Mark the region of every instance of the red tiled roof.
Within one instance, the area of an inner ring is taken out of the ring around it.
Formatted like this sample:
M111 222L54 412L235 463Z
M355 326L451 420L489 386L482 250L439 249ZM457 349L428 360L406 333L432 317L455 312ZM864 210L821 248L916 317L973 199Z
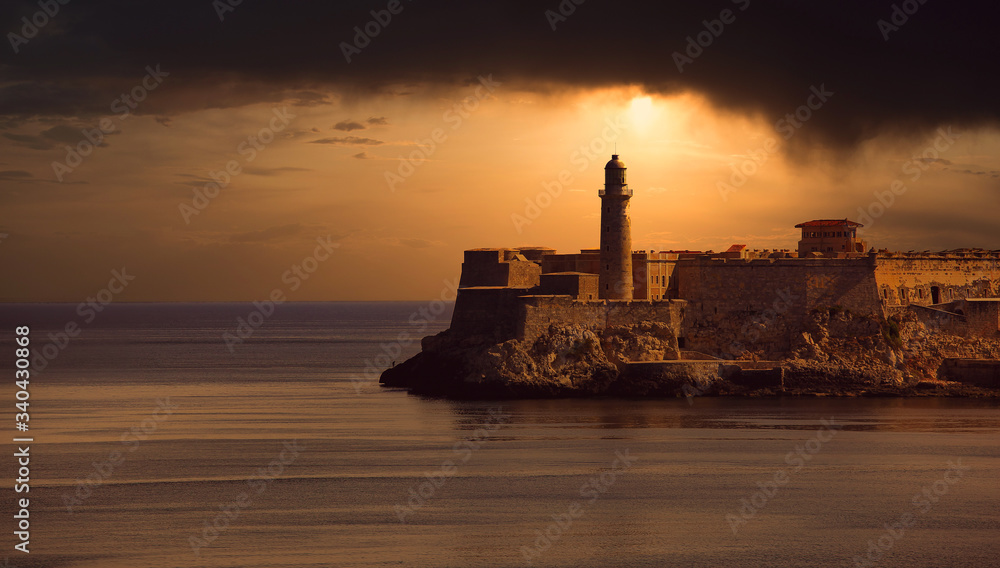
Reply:
M840 220L815 220L809 221L795 225L795 228L824 227L844 226L857 227L862 227L863 225L859 223L845 219Z
M729 253L733 253L740 252L746 249L747 245L743 244L732 244L726 252Z

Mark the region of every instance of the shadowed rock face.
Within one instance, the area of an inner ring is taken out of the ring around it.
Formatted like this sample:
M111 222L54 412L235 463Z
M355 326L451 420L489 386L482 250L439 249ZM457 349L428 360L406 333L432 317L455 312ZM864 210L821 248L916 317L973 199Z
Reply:
M513 339L500 342L481 336L460 335L450 330L423 339L421 353L383 373L379 382L388 387L403 387L418 395L481 399L616 396L666 397L728 395L746 396L789 395L876 396L999 396L1000 392L935 380L942 357L1000 357L1000 339L967 339L938 332L911 318L898 321L892 334L871 318L844 313L814 312L791 342L791 350L782 353L750 349L742 354L743 361L678 361L677 341L672 329L655 321L595 330L573 325L553 326L530 342Z
M531 344L513 339L496 344L483 337L460 337L449 330L424 339L422 352L402 364L383 372L380 382L388 386L406 387L416 393L461 398L501 398L580 396L603 393L618 374L618 370L602 350L598 334L580 327L554 327Z

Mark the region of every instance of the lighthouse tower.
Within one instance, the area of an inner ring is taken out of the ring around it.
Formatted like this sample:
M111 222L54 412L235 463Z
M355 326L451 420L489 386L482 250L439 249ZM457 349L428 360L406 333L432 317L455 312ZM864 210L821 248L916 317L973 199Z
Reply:
M626 183L626 166L615 153L605 167L605 189L598 191L602 201L601 222L599 289L599 298L633 300L633 282L631 249L630 222L628 211L629 200L633 195Z

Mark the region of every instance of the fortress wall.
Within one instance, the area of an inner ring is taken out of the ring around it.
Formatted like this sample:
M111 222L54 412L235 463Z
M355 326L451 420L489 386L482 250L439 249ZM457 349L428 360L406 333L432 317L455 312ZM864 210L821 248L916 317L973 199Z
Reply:
M598 300L598 275L572 272L569 273L550 273L541 275L541 282L536 295L567 295L577 299L586 300Z
M708 321L731 312L760 312L772 310L782 313L803 315L816 308L836 306L862 313L881 312L871 260L863 259L720 259L685 261L678 263L676 274L679 296L689 302L689 314Z
M501 261L504 250L468 251L451 328L460 334L491 337L501 341L514 338L533 340L553 324L582 326L597 330L613 325L629 325L648 320L670 324L683 341L680 348L724 356L737 356L747 351L788 352L794 343L802 340L803 318L816 309L838 308L878 318L906 309L907 305L922 306L967 298L984 298L1000 294L1000 253L957 253L934 254L874 253L862 258L686 259L655 267L670 284L669 292L681 301L578 301L569 296L537 295L541 268L535 262ZM973 317L980 336L996 332L1000 315L993 306L985 306ZM494 286L469 286L469 282L494 282ZM560 287L548 287L549 293L569 293Z
M530 261L511 261L505 264L508 268L507 282L506 285L513 287L533 287L540 285L540 279L541 269L540 265Z
M506 286L509 279L509 269L507 264L503 262L505 249L476 249L465 251L461 270L460 287L489 286Z
M966 316L943 310L916 304L912 304L904 308L896 307L890 307L886 310L892 315L901 314L907 312L914 315L919 321L932 330L964 336L970 332L970 327Z
M645 321L652 321L664 323L671 326L677 332L680 328L680 324L683 317L686 302L673 300L674 301L640 301L624 302L614 301L607 304L607 326L620 325L630 325Z
M855 259L700 259L679 262L675 271L679 296L688 302L682 328L686 348L722 356L739 356L744 350L789 351L794 336L802 331L802 319L814 309L838 306L856 313L883 316L871 260L867 258Z
M487 250L475 250L465 251L465 260L462 264L460 287L502 286L521 287L538 286L541 268L537 263L529 261L504 261L505 253L512 252L507 249L489 249Z
M949 358L944 360L938 372L939 379L959 382L989 388L1000 388L1000 361L985 359L969 359Z
M595 330L602 330L609 326L618 325L631 325L646 321L666 323L678 331L682 320L685 303L681 301L659 302L637 301L588 301L574 300L567 296L528 296L521 299L520 314L520 326L517 332L517 338L530 342L549 329L550 325L575 325Z
M577 301L568 296L529 296L522 299L518 311L519 321L516 337L529 342L534 341L537 337L547 331L550 325L577 325L594 330L601 330L606 326L607 316L605 301Z
M1000 335L1000 300L974 300L965 302L964 309L969 332L980 337L995 337Z
M891 253L879 255L875 272L881 298L887 306L928 305L968 298L987 298L1000 295L1000 256L986 253L976 256L970 253L962 254L920 254Z
M519 326L519 302L518 297L529 292L529 288L481 287L459 288L453 314L450 329L461 336L482 336L502 341L516 337Z

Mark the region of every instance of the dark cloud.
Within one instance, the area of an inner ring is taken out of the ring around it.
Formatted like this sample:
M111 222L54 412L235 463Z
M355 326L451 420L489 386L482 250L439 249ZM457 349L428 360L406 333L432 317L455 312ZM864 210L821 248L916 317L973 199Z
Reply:
M369 117L366 122L370 125L375 126L385 126L389 124L388 120L384 117Z
M44 183L60 185L85 185L89 182L84 181L60 182L55 180L38 178L33 173L23 170L6 170L0 172L0 181L17 182L31 184Z
M2 136L14 142L15 145L21 146L36 150L50 150L56 146L51 140L38 136L29 135L4 132Z
M345 120L339 122L333 126L334 129L342 131L346 131L363 130L367 128L365 125L355 121L349 120Z
M351 157L358 159L363 159L361 160L367 159L371 159L371 157L366 153L368 152L361 152L357 154L355 154Z
M420 92L414 85L460 86L486 74L507 85L540 90L634 84L662 93L701 92L722 109L758 113L774 122L806 103L813 85L835 93L790 142L813 142L844 148L885 131L905 137L944 123L961 127L995 125L1000 114L1000 79L984 62L1000 53L1000 35L994 31L998 6L984 2L913 2L915 14L896 13L897 30L878 23L892 21L895 3L848 0L836 2L796 2L788 0L734 0L711 3L659 0L582 3L564 20L548 17L545 10L558 10L559 2L442 0L433 4L402 2L403 11L347 61L342 50L372 18L370 11L385 9L385 2L299 2L294 7L264 0L241 3L220 22L211 3L203 0L157 0L127 5L107 0L75 4L5 61L0 89L0 125L8 126L31 116L106 114L113 99L140 82L145 66L159 64L172 75L135 112L169 115L187 110L286 101L304 105L330 104L334 96L361 98L375 91L386 93ZM36 0L13 0L0 6L0 29L15 30L22 15L38 10ZM679 71L673 55L690 49L691 60ZM736 20L724 24L719 20L725 8Z
M17 145L37 150L49 150L64 145L75 145L85 139L82 130L65 124L60 124L42 131L39 136L6 132L2 136L12 141ZM107 146L106 142L102 140L99 146Z
M65 125L58 125L41 132L43 137L62 144L75 145L85 139L84 135L80 129ZM103 141L98 145L107 145Z
M186 179L176 182L178 184L197 188L201 188L210 183L216 183L213 179L199 175L193 174L181 173L175 175Z
M383 141L369 138L364 138L352 136L348 136L346 137L341 137L325 138L312 141L311 143L316 144L349 145L378 145L383 144Z

